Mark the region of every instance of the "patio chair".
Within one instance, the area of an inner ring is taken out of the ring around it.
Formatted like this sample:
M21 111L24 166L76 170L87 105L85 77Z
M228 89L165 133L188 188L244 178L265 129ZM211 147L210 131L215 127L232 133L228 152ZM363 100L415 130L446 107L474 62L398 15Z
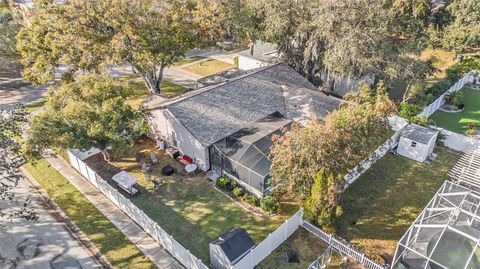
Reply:
M154 185L154 190L158 190L162 185L164 185L163 181L160 179L153 179L152 182Z
M157 164L158 162L158 161L154 153L152 152L150 152L150 158L153 165Z

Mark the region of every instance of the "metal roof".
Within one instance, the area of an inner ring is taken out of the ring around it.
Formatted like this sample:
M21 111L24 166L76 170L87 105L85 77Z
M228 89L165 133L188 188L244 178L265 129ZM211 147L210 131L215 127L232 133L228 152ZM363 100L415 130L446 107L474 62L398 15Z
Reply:
M406 126L401 135L403 137L405 137L417 142L424 143L422 144L427 144L430 140L438 135L439 131L431 128L421 126L414 124L410 124Z
M244 56L262 61L270 63L274 63L278 61L279 60L278 53L278 46L274 44L267 42L258 41L251 45L249 49L238 52L239 55Z

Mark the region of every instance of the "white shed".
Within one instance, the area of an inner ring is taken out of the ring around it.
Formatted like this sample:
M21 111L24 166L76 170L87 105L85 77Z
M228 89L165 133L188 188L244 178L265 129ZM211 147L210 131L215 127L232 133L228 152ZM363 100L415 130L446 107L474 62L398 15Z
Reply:
M251 249L255 248L255 243L245 229L237 227L232 227L231 229L223 233L209 244L210 256L211 263L215 269L229 269L249 253Z
M401 155L420 162L424 162L433 152L435 144L439 131L431 128L425 127L420 126L415 124L411 124L406 126L401 135L399 141L397 153Z

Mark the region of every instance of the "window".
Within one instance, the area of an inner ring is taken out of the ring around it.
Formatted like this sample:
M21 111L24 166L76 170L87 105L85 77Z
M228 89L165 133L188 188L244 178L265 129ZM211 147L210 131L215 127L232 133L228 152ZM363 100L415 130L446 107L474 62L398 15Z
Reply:
M412 141L411 146L412 147L416 147L417 143L414 141Z

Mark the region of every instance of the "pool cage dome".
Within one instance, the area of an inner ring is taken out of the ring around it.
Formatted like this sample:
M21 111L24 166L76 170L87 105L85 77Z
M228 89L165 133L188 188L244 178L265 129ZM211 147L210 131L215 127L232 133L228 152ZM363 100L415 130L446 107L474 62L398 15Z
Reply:
M271 136L281 134L281 129L288 126L291 121L284 118L278 113L275 113L262 119L247 127L242 129L227 137L213 144L210 148L210 159L213 171L219 174L226 175L236 180L245 188L258 196L262 196L266 190L270 188L269 179L269 171L271 163L269 156L270 149L273 144Z
M480 194L468 188L449 181L446 181L440 189L417 218L398 243L392 267L394 269L476 269L480 268Z

